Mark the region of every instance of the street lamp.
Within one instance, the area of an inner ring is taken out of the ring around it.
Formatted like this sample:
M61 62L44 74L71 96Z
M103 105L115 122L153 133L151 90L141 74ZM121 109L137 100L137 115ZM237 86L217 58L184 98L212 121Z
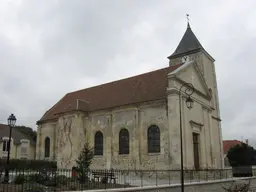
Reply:
M11 143L12 129L15 125L16 121L16 117L12 114L11 114L8 119L8 125L10 129L9 134L9 140L7 146L8 153L7 158L7 165L5 171L5 173L4 182L7 183L9 182L9 163L10 157Z
M181 103L181 95L182 89L184 86L185 90L183 93L185 93L186 97L187 95L188 97L186 100L186 104L188 108L188 109L192 109L194 103L190 96L193 94L194 90L194 86L190 83L186 83L182 85L179 90L179 101L180 119L180 141L181 159L181 192L184 192L184 176L183 159L183 145L182 128L182 120Z

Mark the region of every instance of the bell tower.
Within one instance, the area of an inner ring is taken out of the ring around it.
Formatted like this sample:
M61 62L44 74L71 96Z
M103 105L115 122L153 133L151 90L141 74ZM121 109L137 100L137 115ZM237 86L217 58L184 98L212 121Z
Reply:
M203 58L206 57L209 61L213 63L215 61L211 55L207 53L207 52L201 44L191 29L189 21L188 22L186 31L174 52L169 56L167 57L169 60L169 65L172 66L183 63L187 60L193 60L197 61L197 63L203 75L205 72Z
M218 138L219 143L217 147L213 151L223 151L222 144L222 138L221 123L219 103L218 90L215 68L215 61L213 57L206 51L193 32L190 25L189 21L188 21L186 30L183 36L174 52L168 57L170 66L175 66L175 65L184 63L189 60L193 60L196 65L201 73L206 83L208 88L211 95L210 101L211 109L208 110L208 112L212 118L211 119L212 127L216 127L212 131ZM221 167L223 166L222 155L220 155L216 163L216 166Z

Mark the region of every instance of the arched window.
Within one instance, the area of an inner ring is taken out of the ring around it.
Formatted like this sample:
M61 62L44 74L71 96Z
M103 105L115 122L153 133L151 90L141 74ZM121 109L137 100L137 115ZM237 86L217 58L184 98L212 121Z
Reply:
M129 154L129 133L127 129L121 129L119 133L119 154Z
M98 131L98 133L97 131L95 135L94 146L94 154L97 155L103 155L103 136L102 132Z
M50 139L51 138L47 137L45 139L45 157L50 157Z
M148 128L148 153L159 153L160 151L160 129L155 125L153 125Z

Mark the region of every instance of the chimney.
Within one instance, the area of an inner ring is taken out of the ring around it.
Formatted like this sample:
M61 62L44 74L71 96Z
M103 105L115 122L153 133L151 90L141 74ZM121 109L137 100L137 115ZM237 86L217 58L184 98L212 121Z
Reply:
M248 139L245 140L245 141L248 146Z

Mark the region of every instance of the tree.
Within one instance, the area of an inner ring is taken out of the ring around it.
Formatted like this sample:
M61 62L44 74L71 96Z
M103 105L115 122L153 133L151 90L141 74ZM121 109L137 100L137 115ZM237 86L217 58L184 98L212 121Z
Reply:
M86 143L83 148L77 160L76 159L77 167L77 171L78 175L77 176L80 183L86 183L84 182L88 181L89 168L92 162L94 155L93 149L89 147L89 145L90 144Z
M253 175L252 172L252 165L254 161L254 149L246 144L242 143L242 144L232 147L228 152L227 157L231 166L232 166L233 177L250 177Z
M36 140L37 132L32 129L32 128L21 125L22 126L15 126L15 129L22 133L26 135L36 142Z
M251 166L254 160L254 151L253 147L247 145L247 144L241 143L243 144L237 145L231 148L228 152L227 157L231 166L233 167L244 166Z

